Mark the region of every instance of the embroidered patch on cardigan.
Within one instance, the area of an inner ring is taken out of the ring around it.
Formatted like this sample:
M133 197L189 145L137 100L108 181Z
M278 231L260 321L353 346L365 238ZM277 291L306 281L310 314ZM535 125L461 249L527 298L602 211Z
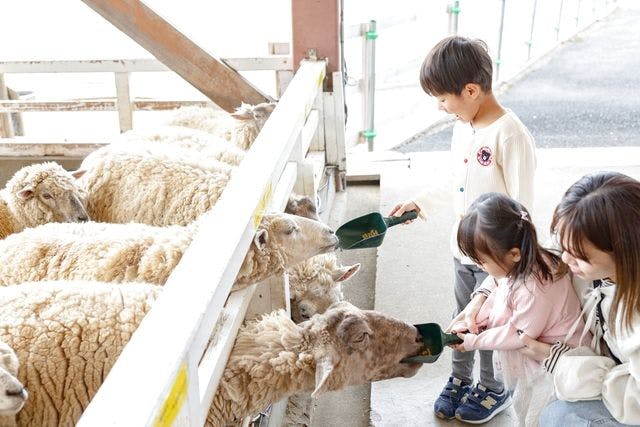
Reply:
M487 165L491 164L492 158L492 153L490 148L486 146L484 146L479 149L477 153L477 159L480 164L484 166L489 166Z

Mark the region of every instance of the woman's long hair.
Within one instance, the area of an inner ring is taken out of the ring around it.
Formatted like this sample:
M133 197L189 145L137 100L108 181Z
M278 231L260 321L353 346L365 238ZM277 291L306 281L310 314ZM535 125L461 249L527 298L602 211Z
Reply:
M633 319L640 311L640 182L623 174L615 172L599 172L583 176L567 190L554 212L551 225L551 232L557 234L564 249L575 257L588 262L584 249L585 241L591 242L598 250L611 254L615 262L616 282L616 290L609 318L610 329L615 332L615 314L622 309L622 327L630 327Z

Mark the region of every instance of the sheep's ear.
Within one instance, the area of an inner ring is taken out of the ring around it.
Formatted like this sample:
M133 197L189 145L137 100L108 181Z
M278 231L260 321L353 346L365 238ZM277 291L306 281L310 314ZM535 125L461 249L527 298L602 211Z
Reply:
M33 185L27 185L21 190L17 193L17 195L20 199L25 201L30 199L34 197L34 189L35 189Z
M257 230L253 241L256 246L260 251L264 253L268 244L268 234L267 230L263 229L258 229L260 230Z
M326 355L316 360L315 386L315 390L312 392L311 396L315 398L320 394L329 391L327 381L333 371L335 365L334 364L330 356Z
M72 176L76 179L78 179L82 177L87 171L86 169L77 169L79 170L72 171L70 172Z
M357 273L362 264L358 263L351 266L344 266L337 268L332 271L332 279L336 282L340 282L345 281Z
M252 110L245 104L243 103L235 112L231 113L231 116L236 119L241 120L247 120L252 119L254 118Z

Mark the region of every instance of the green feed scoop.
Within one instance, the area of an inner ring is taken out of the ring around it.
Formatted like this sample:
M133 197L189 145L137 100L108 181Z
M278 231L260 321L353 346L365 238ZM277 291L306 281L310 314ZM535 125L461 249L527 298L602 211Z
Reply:
M336 233L339 240L339 247L342 249L349 249L370 248L380 246L383 240L386 230L390 227L417 218L417 211L409 211L398 217L384 217L379 213L375 212L353 219L339 227Z
M423 346L419 354L414 356L409 357L402 359L402 362L411 363L434 363L440 356L445 346L462 343L462 340L455 334L444 333L441 328L437 323L427 323L414 325L422 336Z

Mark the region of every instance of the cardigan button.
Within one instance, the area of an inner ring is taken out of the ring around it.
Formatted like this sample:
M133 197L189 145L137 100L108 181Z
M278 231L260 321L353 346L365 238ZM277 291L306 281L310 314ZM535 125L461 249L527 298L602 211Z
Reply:
M459 189L460 192L463 192L464 190L463 186L462 188L461 186Z
M468 159L466 158L465 157L463 161L465 162L463 163L466 163L468 162Z

